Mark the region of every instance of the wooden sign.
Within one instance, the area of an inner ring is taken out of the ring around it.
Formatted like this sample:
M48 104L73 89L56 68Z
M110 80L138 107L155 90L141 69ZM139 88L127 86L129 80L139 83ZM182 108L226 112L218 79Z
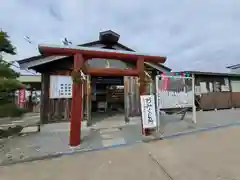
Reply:
M155 104L154 95L142 95L141 98L141 107L142 121L143 127L144 129L155 128L157 127L157 119L155 109Z

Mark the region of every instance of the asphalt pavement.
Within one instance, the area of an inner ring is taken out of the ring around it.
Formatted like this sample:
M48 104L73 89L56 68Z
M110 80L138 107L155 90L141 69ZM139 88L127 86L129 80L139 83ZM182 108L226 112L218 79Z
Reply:
M198 133L162 141L158 141L147 143L140 143L130 146L126 146L118 148L64 156L57 158L31 162L18 164L9 166L0 167L1 180L23 180L27 179L44 180L53 180L51 179L64 180L68 179L75 180L95 180L99 179L112 180L112 179L119 180L123 179L128 180L136 179L141 180L193 180L236 180L240 178L240 158L239 154L240 150L240 145L239 141L240 133L240 126L234 126L211 131Z

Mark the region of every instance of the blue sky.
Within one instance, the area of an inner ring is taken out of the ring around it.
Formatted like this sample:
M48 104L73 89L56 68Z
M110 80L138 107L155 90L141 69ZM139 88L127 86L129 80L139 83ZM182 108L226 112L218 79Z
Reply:
M140 52L147 53L152 53L167 56L168 60L165 64L175 70L196 70L221 72L226 71L226 66L231 64L240 63L240 1L236 0L155 0L142 1L132 0L43 0L2 0L0 8L0 22L1 28L9 33L12 41L17 48L18 52L17 56L11 57L7 56L7 60L15 60L32 56L38 54L37 48L37 44L42 43L61 44L61 41L65 36L75 44L79 44L98 39L99 31L111 29L121 35L120 40L121 43ZM23 38L28 35L32 41L31 45Z

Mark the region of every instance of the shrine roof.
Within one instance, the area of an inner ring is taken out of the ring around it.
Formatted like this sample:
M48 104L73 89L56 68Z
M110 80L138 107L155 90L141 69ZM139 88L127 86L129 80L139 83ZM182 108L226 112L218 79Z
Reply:
M89 42L75 46L73 47L79 47L82 49L85 47L92 47L91 50L94 50L93 47L99 47L96 49L100 50L104 50L100 52L102 52L106 51L106 49L110 48L111 53L115 52L119 53L119 52L124 54L126 56L125 54L131 52L133 52L129 54L132 56L135 54L135 56L144 55L148 55L149 57L149 54L136 53L134 50L118 42L120 35L115 32L108 30L109 31L104 31L99 33L99 40ZM67 58L71 56L57 55L52 55L50 56L45 54L41 54L39 55L23 59L17 61L19 64L21 69L26 69L24 68L33 69L36 67L53 62L66 58ZM168 72L172 70L161 63L155 62L145 62L147 65L162 72ZM160 56L161 61L164 60L164 59L165 58ZM68 47L65 44L64 48ZM98 58L100 58L99 55ZM117 51L120 50L122 51ZM107 58L102 58L105 59Z
M75 54L80 53L85 57L90 58L103 58L114 59L130 61L136 61L140 58L144 58L144 60L148 62L163 63L166 61L166 58L162 56L143 53L141 53L130 51L117 50L98 48L92 47L72 46L51 45L49 44L40 44L39 47L39 52L44 55L56 55L71 56Z

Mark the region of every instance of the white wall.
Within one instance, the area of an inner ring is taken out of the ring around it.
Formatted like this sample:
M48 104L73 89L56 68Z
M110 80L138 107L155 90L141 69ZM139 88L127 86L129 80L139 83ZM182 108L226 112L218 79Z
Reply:
M240 81L236 80L231 80L232 92L240 92Z
M239 73L240 75L240 68L236 68L238 69L232 69L231 68L230 73Z

